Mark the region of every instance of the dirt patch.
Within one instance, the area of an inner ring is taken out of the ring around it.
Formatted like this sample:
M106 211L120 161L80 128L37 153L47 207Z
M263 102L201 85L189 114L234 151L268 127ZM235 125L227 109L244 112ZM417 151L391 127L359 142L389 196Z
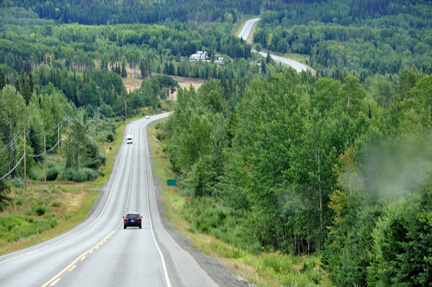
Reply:
M172 77L177 81L178 81L180 87L183 88L189 88L191 84L196 91L205 81L206 80L194 78L176 77ZM177 98L177 91L170 95L171 99L176 100Z
M68 207L66 212L69 213L73 211L73 210L77 208L81 205L84 198L84 194L80 193L64 193L65 199L66 197L65 203Z

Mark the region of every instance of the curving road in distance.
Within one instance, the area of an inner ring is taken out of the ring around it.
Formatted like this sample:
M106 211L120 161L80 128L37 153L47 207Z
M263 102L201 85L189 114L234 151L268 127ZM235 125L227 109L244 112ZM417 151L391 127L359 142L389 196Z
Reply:
M197 262L194 257L177 243L164 227L158 211L156 189L152 173L146 128L150 122L167 117L168 113L132 122L126 127L125 134L133 134L133 145L128 145L123 141L113 166L111 175L100 196L100 200L86 220L69 231L52 239L32 247L4 255L0 257L0 286L14 287L33 286L75 286L79 287L90 286L147 286L152 287L165 286L169 287L173 286L219 286ZM123 217L127 211L139 211L143 217L142 229L131 227L123 229Z
M270 57L274 60L281 63L289 66L294 69L299 73L299 72L303 71L308 72L309 68L303 64L290 59L272 54L270 54ZM238 36L240 38L244 38L242 39L247 40L254 26L259 20L259 18L255 18L247 21L245 23L241 31ZM267 57L267 53L263 52L259 52L259 54L265 57ZM257 53L256 49L251 51Z

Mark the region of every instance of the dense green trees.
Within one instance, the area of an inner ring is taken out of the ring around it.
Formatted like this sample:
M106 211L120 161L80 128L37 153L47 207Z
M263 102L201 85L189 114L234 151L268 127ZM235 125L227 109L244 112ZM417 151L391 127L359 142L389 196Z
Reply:
M251 57L251 46L237 37L227 34L215 24L207 26L204 31L190 33L187 28L176 29L158 25L153 26L145 25L87 26L72 24L59 26L5 26L0 29L0 50L5 56L0 58L0 63L9 67L4 71L13 84L18 76L11 73L10 68L19 73L25 72L29 75L35 67L43 64L47 66L59 69L63 68L75 72L82 72L99 68L114 71L123 77L148 77L155 72L181 76L206 78L221 78L222 74L227 78L235 73L240 74L243 79L257 71L249 71L247 66L236 64L242 59ZM214 60L218 53L225 56L224 66L219 68L214 63L202 62L190 63L187 58L198 50L207 50ZM60 77L65 79L65 75L60 75L55 71L42 71L40 77L44 84L52 78L53 85L60 88ZM233 58L236 63L232 64L229 57ZM67 94L72 95L73 91L69 90Z
M338 285L378 286L404 284L408 286L424 286L431 279L427 261L431 254L427 243L420 243L430 232L430 180L428 172L432 163L430 144L430 106L425 96L430 94L430 77L414 69L402 71L395 80L379 76L370 79L374 84L365 89L357 77L349 75L341 82L329 78L311 79L305 74L296 75L293 70L273 75L267 80L254 80L249 84L237 105L231 110L222 88L213 79L197 91L187 89L179 91L178 104L165 127L166 148L181 184L181 191L193 198L184 212L197 229L209 233L235 245L241 245L253 251L275 250L297 254L320 252L332 280ZM405 85L411 86L404 97L385 99L389 92ZM413 76L417 79L414 83L408 82Z
M172 28L159 25L150 26L146 25L86 26L76 24L64 25L56 25L52 22L40 20L31 10L13 7L16 3L1 3L9 8L2 9L4 25L0 26L0 50L2 55L0 62L0 84L2 88L8 86L7 93L12 95L10 82L15 89L15 93L24 99L24 108L20 109L20 113L10 113L12 117L24 112L30 120L26 122L20 121L20 127L11 126L9 115L2 115L3 125L8 134L4 133L1 138L3 142L10 143L19 131L29 130L30 144L35 152L42 152L41 134L47 133L47 149L53 148L56 143L56 134L51 130L54 125L62 125L63 134L65 122L68 122L68 135L64 153L66 171L63 175L57 172L62 178L76 180L85 180L89 178L85 174L73 172L73 169L91 168L97 170L104 160L95 150L95 145L91 137L95 130L95 119L103 117L102 121L121 116L125 116L127 111L131 114L143 106L161 107L160 101L170 99L170 95L177 87L177 83L170 77L161 74L206 78L222 78L225 83L224 90L225 97L232 96L230 104L234 105L243 92L246 84L254 74L260 74L259 67L244 59L251 57L251 46L244 41L226 33L231 27L237 16L235 10L225 10L223 23L195 27L196 31L192 32L183 25L171 25ZM223 67L211 62L189 62L188 57L198 50L206 50L212 55L221 54L225 58ZM145 79L140 89L128 93L123 84L122 77L140 77ZM20 159L18 151L9 153L9 164L3 168L4 174ZM270 66L269 72L277 71L281 68ZM23 0L17 5L25 8L27 4ZM29 176L40 179L36 171ZM88 161L88 157L94 157L93 163ZM35 157L36 164L41 161L39 157Z
M61 65L56 68L46 65L41 65L28 75L24 71L21 75L16 74L17 79L15 85L20 89L15 89L12 85L6 84L0 92L0 100L3 107L0 114L1 131L0 136L1 147L0 154L0 173L2 177L10 173L8 179L16 178L19 182L23 175L23 166L17 164L22 160L23 150L24 132L27 139L27 171L30 178L38 180L44 180L43 171L44 137L46 150L52 152L58 145L58 126L61 133L67 135L62 144L62 159L60 165L53 161L48 163L48 180L62 179L66 180L83 181L95 178L100 175L99 168L107 161L99 149L99 143L108 140L108 136L114 132L112 122L116 117L125 116L125 105L129 107L129 113L133 114L139 108L152 105L156 107L161 99L166 97L166 89L175 89L177 83L167 76L155 77L152 83L151 94L135 94L137 99L152 99L148 101L140 100L136 102L131 101L132 95L127 94L121 78L118 74L105 70L97 70L85 73L69 72ZM9 72L15 72L9 67L4 68ZM95 132L97 124L99 128L99 135ZM153 88L157 91L155 95Z
M9 7L16 6L31 9L41 18L53 19L65 23L77 23L89 25L104 25L124 23L155 23L174 20L183 22L192 21L202 22L207 21L235 22L238 17L238 10L248 14L258 14L261 1L243 0L234 3L226 0L220 1L209 0L203 1L192 0L186 3L182 1L172 0L160 2L156 1L97 1L91 0L84 3L80 1L70 1L66 3L59 0L47 1L40 1L15 0L3 2L0 7Z
M382 74L396 74L404 68L414 65L419 69L423 68L427 72L432 71L432 59L431 48L432 26L429 3L425 1L359 1L355 0L347 1L297 1L286 3L280 1L265 3L266 10L262 14L257 29L254 34L254 43L260 44L264 48L284 54L292 53L305 55L308 59L307 64L329 76L336 70L355 71L363 75Z

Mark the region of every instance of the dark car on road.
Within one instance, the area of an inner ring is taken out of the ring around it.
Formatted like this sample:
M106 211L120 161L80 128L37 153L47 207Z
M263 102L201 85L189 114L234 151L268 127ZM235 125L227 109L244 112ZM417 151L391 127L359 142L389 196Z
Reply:
M125 229L130 226L137 226L141 229L142 228L141 217L139 213L135 212L129 212L124 218L124 229Z

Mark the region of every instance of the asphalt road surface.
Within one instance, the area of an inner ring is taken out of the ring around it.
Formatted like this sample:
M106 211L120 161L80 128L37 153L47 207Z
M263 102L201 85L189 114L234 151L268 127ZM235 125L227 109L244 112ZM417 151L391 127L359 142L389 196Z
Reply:
M274 60L281 63L289 66L294 69L299 73L299 72L303 71L307 72L308 71L308 67L303 64L287 58L271 54L270 53L270 57ZM259 18L255 18L250 20L246 21L241 31L238 36L240 38L244 38L242 39L247 40L254 26L259 20ZM267 53L263 52L259 52L259 54L265 57L267 57ZM251 51L257 53L256 49Z
M238 36L238 38L242 38L245 40L247 40L254 26L259 20L261 18L253 18L255 19L251 19L247 21L246 21L241 31Z
M218 261L193 249L185 238L168 228L158 202L158 188L155 184L151 163L146 130L149 122L169 116L168 113L132 122L126 127L125 134L133 134L133 144L126 145L125 140L119 150L113 166L111 176L101 192L100 197L86 220L69 231L59 236L35 246L1 256L0 261L0 286L14 287L33 286L150 286L198 286L248 286L245 282L228 274ZM135 227L123 228L123 216L129 211L136 211L142 214L142 229Z

